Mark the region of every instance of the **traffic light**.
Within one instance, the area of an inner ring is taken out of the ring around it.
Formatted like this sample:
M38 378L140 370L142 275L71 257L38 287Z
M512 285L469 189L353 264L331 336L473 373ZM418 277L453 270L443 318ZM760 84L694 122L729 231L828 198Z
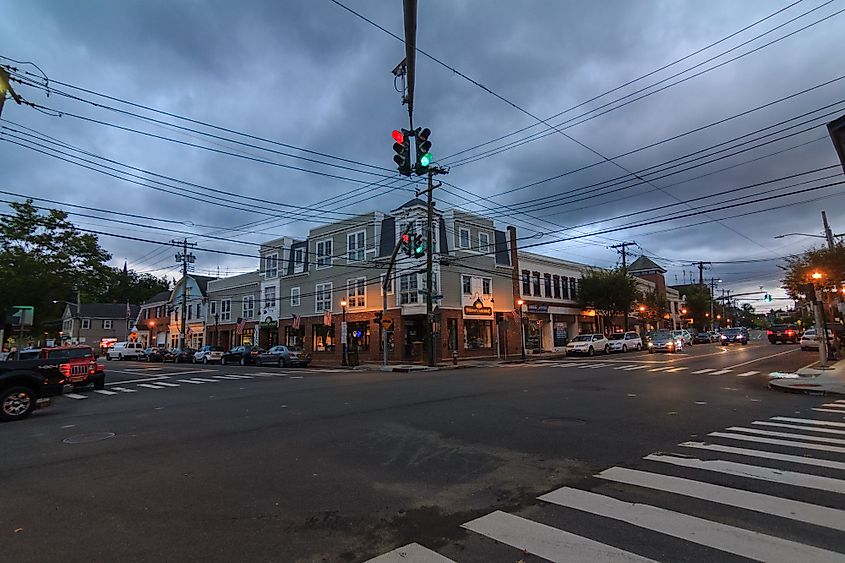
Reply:
M417 128L415 132L416 152L416 159L415 174L422 175L426 174L433 158L432 154L430 153L431 143L428 139L431 133L430 129L426 128L423 129Z
M404 130L395 130L391 133L394 140L393 149L397 154L394 157L399 173L406 176L411 176L410 151L410 146L409 131Z
M401 233L401 249L408 257L412 256L412 248L411 235L408 233Z
M773 300L772 296L770 294L766 293L764 296L763 301L767 303L771 303Z
M413 251L413 257L417 258L425 255L426 251L426 246L424 241L422 235L418 234L414 236Z

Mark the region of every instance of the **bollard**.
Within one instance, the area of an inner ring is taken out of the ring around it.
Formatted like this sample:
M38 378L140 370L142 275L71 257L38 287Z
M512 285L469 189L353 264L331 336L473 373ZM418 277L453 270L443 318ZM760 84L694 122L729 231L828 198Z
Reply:
M458 355L457 350L453 350L452 353L452 359L453 365L457 366L458 364Z

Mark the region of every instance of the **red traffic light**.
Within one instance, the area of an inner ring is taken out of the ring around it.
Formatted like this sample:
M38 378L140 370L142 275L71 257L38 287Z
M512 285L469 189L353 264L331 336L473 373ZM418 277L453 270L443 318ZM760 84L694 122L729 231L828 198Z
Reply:
M397 130L393 130L391 134L392 138L399 144L403 144L405 139L404 135L401 131Z
M402 242L405 243L409 243L410 241L410 235L406 233L402 234Z

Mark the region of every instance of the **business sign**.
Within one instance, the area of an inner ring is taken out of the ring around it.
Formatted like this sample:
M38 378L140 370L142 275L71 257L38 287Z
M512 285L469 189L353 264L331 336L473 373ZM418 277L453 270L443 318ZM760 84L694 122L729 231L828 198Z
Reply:
M492 316L493 312L492 307L484 305L481 299L476 299L472 306L464 306L463 310L464 316Z
M274 320L265 320L259 323L259 328L264 329L269 329L278 328L278 321Z
M549 309L549 305L545 304L528 304L528 313L547 313Z

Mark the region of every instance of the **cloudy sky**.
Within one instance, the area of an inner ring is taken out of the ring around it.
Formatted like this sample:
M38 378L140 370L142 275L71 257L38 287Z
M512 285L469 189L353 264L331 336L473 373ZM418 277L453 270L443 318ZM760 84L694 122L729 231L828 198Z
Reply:
M420 2L417 45L436 60L418 54L414 124L431 127L435 160L452 168L437 198L439 208L458 207L494 217L501 228L513 223L530 250L600 266L615 266L619 257L609 246L627 240L668 269L667 282L684 282L699 259L714 264L706 273L737 293L765 288L778 298L779 259L824 241L806 236L774 237L788 232L821 234L821 210L826 210L835 232L845 231L843 185L811 189L844 180L841 167L818 170L839 163L823 124L845 112L845 52L841 49L842 0L767 1L513 2L441 0ZM393 169L390 131L408 124L391 71L404 56L403 43L330 0L250 1L4 1L0 31L3 60L35 83L15 86L19 94L46 110L5 103L2 126L0 201L39 197L38 205L66 208L78 227L143 239L139 241L100 236L116 264L173 276L173 248L148 242L187 236L200 246L248 256L198 251L197 272L236 273L256 268L254 243L283 234L302 236L314 225L370 209L389 211L414 196L413 187ZM403 34L402 2L343 0L344 5L397 35ZM125 101L196 121L186 121L125 103ZM729 207L785 193L788 197ZM48 77L51 94L36 86Z

